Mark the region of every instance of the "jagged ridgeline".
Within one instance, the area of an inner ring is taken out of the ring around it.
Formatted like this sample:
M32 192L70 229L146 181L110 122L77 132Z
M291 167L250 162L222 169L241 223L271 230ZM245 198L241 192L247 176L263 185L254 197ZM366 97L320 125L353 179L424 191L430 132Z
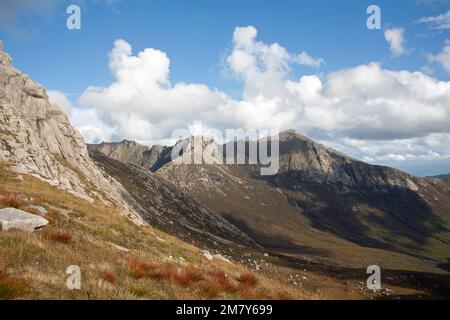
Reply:
M376 260L384 267L391 268L405 267L424 270L433 265L436 271L448 269L446 262L450 253L450 186L443 180L419 178L389 167L371 165L345 155L291 130L280 133L279 141L280 153L278 173L272 176L261 176L259 165L179 164L169 159L171 146L159 146L147 147L128 141L88 146L91 152L100 152L111 158L142 165L174 184L243 231L264 248L283 254L348 266L363 266L367 261ZM166 150L159 158L155 152L150 163L142 160L152 150ZM390 257L379 262L379 250L383 250ZM215 143L211 138L203 137L202 142ZM247 151L249 146L256 141L246 141ZM189 140L181 140L177 145ZM109 173L117 178L117 173Z

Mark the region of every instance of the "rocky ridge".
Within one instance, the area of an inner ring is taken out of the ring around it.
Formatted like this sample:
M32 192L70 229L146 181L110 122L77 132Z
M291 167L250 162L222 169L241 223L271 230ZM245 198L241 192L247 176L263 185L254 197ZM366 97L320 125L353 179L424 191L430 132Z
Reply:
M102 173L95 165L89 156L87 148L82 137L71 125L66 114L56 105L50 103L45 89L37 83L11 65L12 60L10 56L3 51L3 45L0 41L0 161L6 161L12 164L11 169L18 173L30 174L48 183L77 196L91 202L96 198L117 205L136 222L143 222L126 199L131 198L125 189L116 181Z
M141 166L151 170L151 171L155 171L167 162L170 157L171 147L169 147L158 145L154 145L150 147L142 145L134 141L124 140L120 142L103 142L99 144L88 144L88 149L94 151L98 151L110 158L123 162Z

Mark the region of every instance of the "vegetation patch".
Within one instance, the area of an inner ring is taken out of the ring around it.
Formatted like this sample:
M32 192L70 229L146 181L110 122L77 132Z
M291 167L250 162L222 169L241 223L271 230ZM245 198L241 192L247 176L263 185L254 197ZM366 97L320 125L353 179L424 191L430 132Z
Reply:
M9 192L0 192L0 206L5 207L10 207L19 209L20 208L25 205L25 200L20 196L16 194Z
M5 270L0 270L0 300L9 300L18 298L24 295L28 290L29 282L22 278L13 276Z
M64 244L69 244L72 240L72 236L67 230L61 229L45 229L42 233L44 237L45 238L50 240L56 242Z

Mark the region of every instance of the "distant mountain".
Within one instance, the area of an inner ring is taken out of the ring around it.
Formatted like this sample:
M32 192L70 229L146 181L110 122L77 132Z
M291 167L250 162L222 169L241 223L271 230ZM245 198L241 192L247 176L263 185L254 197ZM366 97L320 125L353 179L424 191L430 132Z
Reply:
M448 183L419 178L388 167L370 165L339 153L292 131L285 131L280 136L280 170L275 176L261 176L257 165L180 165L170 161L155 173L177 185L234 224L264 247L281 254L324 259L334 263L349 265L364 264L366 260L375 259L380 250L393 257L383 260L383 266L396 267L388 261L406 261L415 268L424 270L423 259L434 261L435 266L445 262L450 251L450 187Z
M154 172L170 160L170 155L172 148L158 145L156 145L149 147L141 145L133 141L124 140L121 142L112 142L114 143L103 142L100 144L89 144L87 149L98 151L110 158L120 161L137 165L147 168Z
M155 173L174 184L243 231L263 247L275 253L349 266L362 265L380 256L386 257L379 263L388 268L398 268L399 264L406 268L421 270L432 268L425 261L432 261L435 269L445 266L450 246L450 187L449 183L415 177L395 169L387 167L370 165L342 154L289 129L279 136L280 156L280 169L275 176L261 176L259 165L223 165L221 160L227 157L226 151L221 155L215 155L219 161L211 165L184 165L170 160L170 152L155 161L163 164ZM192 149L192 145L201 139L203 149L216 142L208 138L193 137L181 141L165 150L183 147L188 152ZM246 141L246 147L253 143Z

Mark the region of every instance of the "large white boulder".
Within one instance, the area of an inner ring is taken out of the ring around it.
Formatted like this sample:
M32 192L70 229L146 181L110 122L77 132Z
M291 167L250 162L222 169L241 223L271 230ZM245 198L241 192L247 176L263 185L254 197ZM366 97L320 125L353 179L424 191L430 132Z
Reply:
M37 215L31 214L21 210L13 208L5 208L0 210L0 225L2 230L8 230L13 228L25 231L30 233L43 226L48 225L49 221L42 217Z

